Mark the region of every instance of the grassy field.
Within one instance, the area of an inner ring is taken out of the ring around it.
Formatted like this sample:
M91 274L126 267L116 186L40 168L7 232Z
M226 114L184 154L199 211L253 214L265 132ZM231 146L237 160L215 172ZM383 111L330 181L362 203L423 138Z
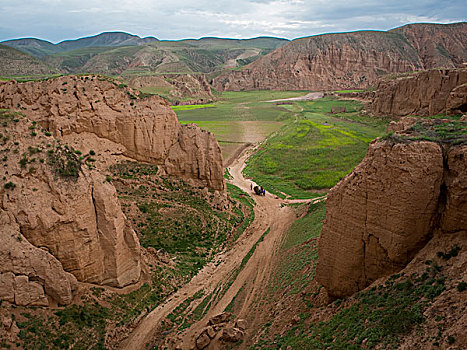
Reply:
M292 105L278 105L264 101L282 98L297 97L306 93L298 91L249 91L247 92L223 92L220 100L208 105L176 106L172 107L176 113L179 120L182 124L194 123L203 128L208 130L214 134L218 140L222 150L224 161L228 161L235 152L246 144L260 142L284 125L284 121L290 118L294 110Z
M273 193L283 197L287 195L296 198L311 198L334 186L341 178L347 174L363 159L370 141L379 136L383 135L387 126L387 121L366 116L361 112L362 106L360 102L329 97L313 101L295 101L288 104L278 104L265 101L301 96L307 93L302 91L248 91L244 92L223 92L221 100L209 105L190 106L189 108L174 108L181 123L193 123L214 133L220 143L225 161L246 143L257 143L269 137L266 143L262 144L257 153L251 157L244 173ZM345 107L346 113L330 114L332 107Z
M331 188L344 176L348 173L363 159L370 141L383 134L386 128L387 122L365 116L360 114L361 104L356 101L345 101L327 97L316 101L295 102L303 111L295 114L296 119L287 123L276 135L268 139L250 160L245 170L246 175L253 178L271 192L280 195L284 193L296 198L307 198L316 196L316 191ZM331 107L346 107L346 113L330 114Z
M269 100L287 98L301 96L306 93L302 91L264 91L233 92L223 92L222 99L214 103L213 107L207 109L185 110L176 110L179 121L185 121L189 120L194 121L254 121L258 120L265 121L274 121L288 119L290 110L281 105L265 102Z

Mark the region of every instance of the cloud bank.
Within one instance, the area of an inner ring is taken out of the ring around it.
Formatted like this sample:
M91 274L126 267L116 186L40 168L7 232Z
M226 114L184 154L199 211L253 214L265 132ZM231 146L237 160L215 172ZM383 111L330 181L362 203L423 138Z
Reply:
M154 36L161 39L199 38L205 36L212 36L238 38L249 38L259 36L276 36L290 39L317 34L368 29L375 30L386 30L412 22L428 22L447 23L465 21L467 13L467 2L463 0L447 0L443 1L423 0L414 1L342 0L327 1L323 0L238 0L234 1L218 0L214 1L202 0L183 1L179 0L115 0L111 1L95 0L25 0L18 2L0 0L0 11L3 15L0 24L0 40L24 37L37 37L54 42L97 34L106 31L123 31L142 36Z

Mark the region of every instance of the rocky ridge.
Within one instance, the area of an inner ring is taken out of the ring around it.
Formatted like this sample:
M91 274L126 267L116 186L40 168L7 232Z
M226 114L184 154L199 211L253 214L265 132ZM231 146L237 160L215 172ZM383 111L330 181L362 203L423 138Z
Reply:
M293 40L293 41L248 65L242 70L226 72L213 80L213 87L218 90L231 90L235 91L257 89L290 90L336 90L354 88L366 88L375 83L380 76L390 73L406 72L439 67L453 68L459 67L467 60L465 46L467 39L467 23L456 23L447 25L409 25L386 32L366 31L321 35Z
M407 265L432 237L445 237L467 230L467 170L465 136L466 122L459 122L458 126L465 131L454 143L448 143L410 139L411 129L392 126L393 130L400 130L394 137L383 140L376 140L371 143L365 158L356 168L333 188L328 195L326 217L319 243L319 259L316 274L317 279L333 297L346 297L364 288L379 278L399 271ZM449 125L449 121L428 123L438 125ZM409 126L415 121L402 120ZM425 134L433 135L433 129Z
M19 109L42 127L58 137L66 137L82 135L92 135L111 141L124 147L123 154L131 158L155 164L161 167L161 172L186 179L202 186L208 186L217 190L224 190L221 153L218 143L212 134L193 125L180 125L166 100L156 96L140 99L139 92L125 87L112 80L98 76L66 76L44 81L19 83L14 81L6 82L0 85L0 108Z
M387 76L379 81L372 102L372 112L377 115L390 116L398 118L403 116L412 115L425 116L441 114L458 114L467 112L467 69L435 69L431 70L408 74L403 74L395 76Z

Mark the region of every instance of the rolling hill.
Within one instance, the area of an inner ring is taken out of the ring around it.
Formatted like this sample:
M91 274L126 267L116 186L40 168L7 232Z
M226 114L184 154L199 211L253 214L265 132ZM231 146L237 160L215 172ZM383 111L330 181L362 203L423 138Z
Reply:
M30 55L13 48L0 44L0 76L10 77L13 76L40 75L47 75L56 74L58 71L43 62L35 58Z

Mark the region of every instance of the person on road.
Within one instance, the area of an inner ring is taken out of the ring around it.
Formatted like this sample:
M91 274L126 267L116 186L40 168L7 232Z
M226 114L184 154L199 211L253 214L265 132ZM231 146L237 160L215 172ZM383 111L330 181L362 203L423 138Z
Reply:
M250 190L254 189L253 188L253 184L251 182L250 184Z
M265 196L266 192L264 188L263 191L263 196Z

